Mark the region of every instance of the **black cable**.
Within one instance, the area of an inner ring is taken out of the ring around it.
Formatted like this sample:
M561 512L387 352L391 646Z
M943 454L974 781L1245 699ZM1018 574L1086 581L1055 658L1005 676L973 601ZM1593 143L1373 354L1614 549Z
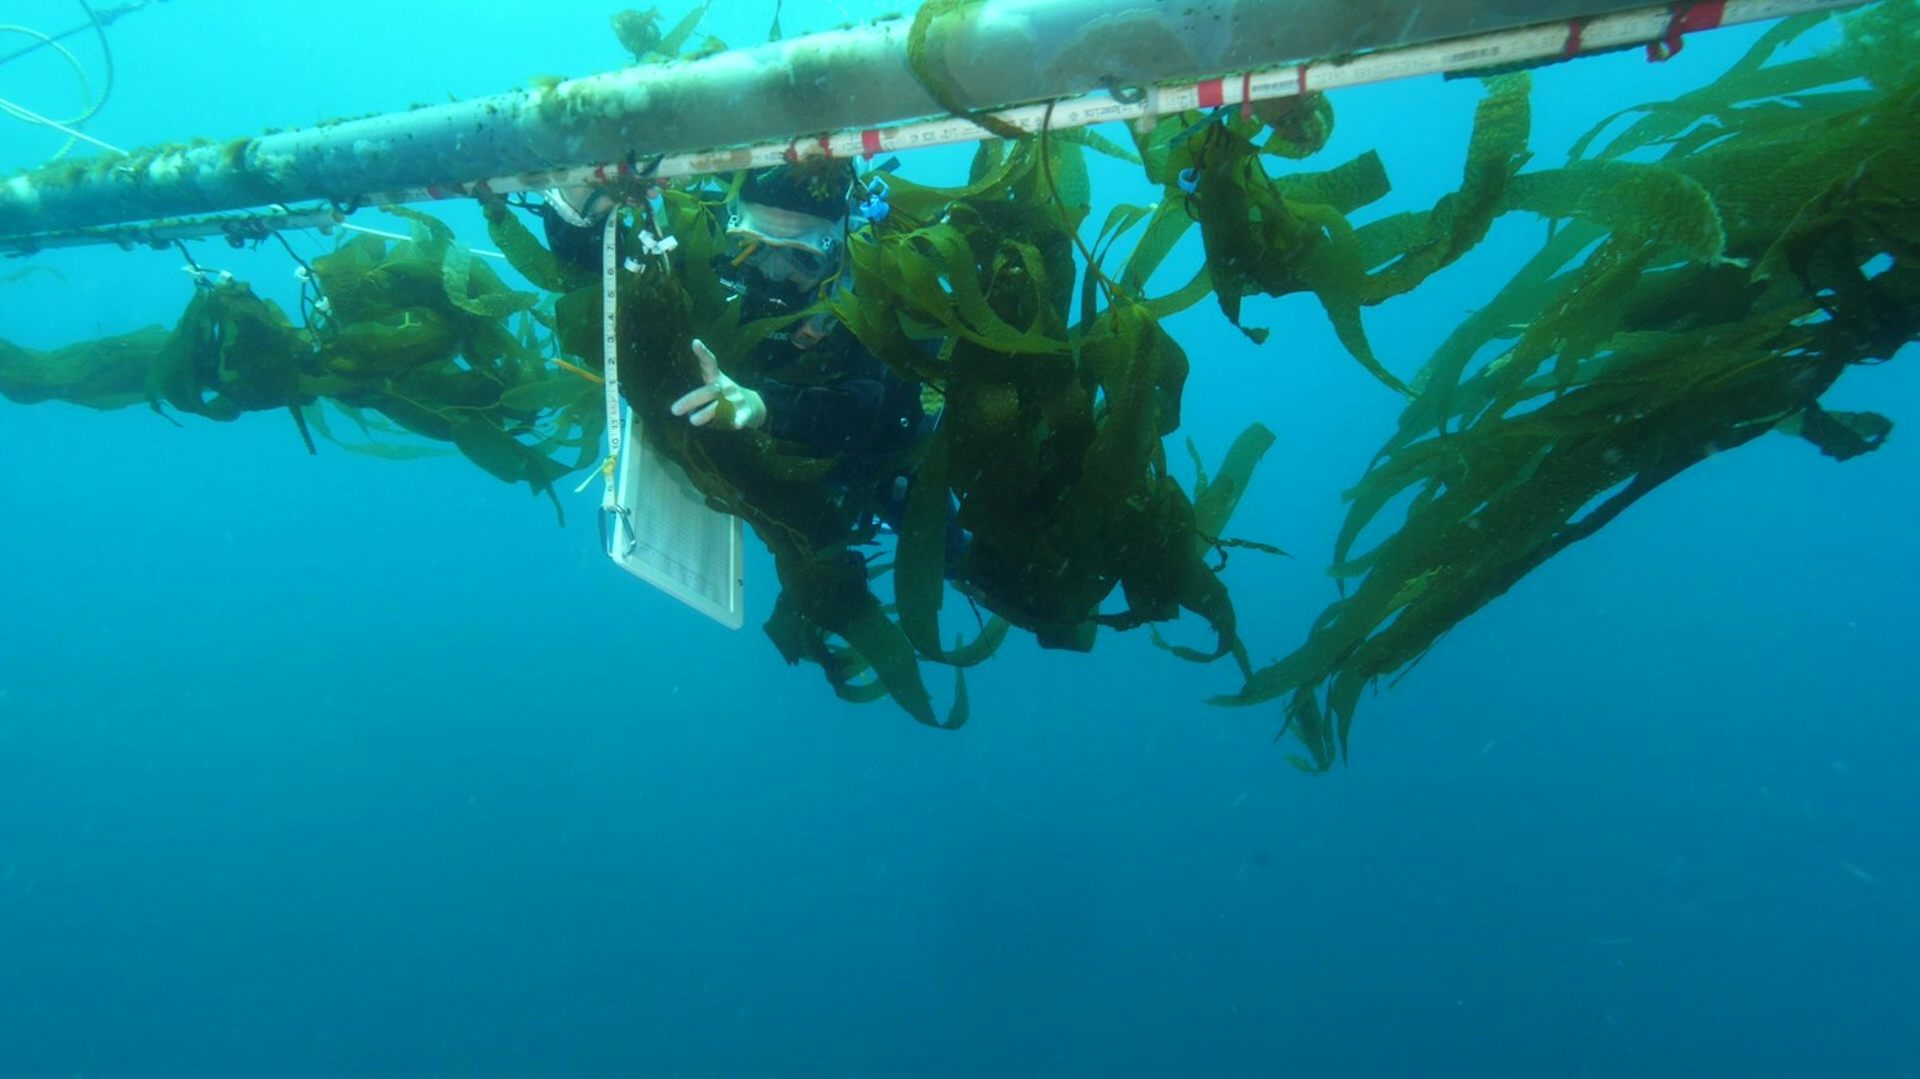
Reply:
M294 260L301 270L298 276L301 283L299 302L302 324L313 337L315 347L319 347L319 337L325 327L321 318L322 310L318 302L324 297L319 278L309 261L296 252L283 231L273 230L269 234L281 244L290 258Z

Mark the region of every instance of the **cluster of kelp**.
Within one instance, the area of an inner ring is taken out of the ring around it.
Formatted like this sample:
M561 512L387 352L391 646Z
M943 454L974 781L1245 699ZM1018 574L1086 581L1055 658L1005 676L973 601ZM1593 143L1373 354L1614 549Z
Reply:
M1362 688L1414 665L1445 633L1567 545L1592 534L1641 497L1693 464L1775 430L1803 437L1839 460L1876 449L1892 428L1883 415L1824 411L1817 401L1849 365L1882 362L1920 335L1920 12L1911 0L1889 0L1844 19L1841 43L1817 54L1781 60L1780 53L1824 18L1803 16L1777 23L1721 80L1683 97L1608 119L1580 140L1565 168L1524 173L1524 112L1502 100L1513 84L1497 79L1478 128L1465 187L1431 214L1389 218L1350 233L1332 218L1306 244L1256 248L1230 267L1265 291L1290 279L1320 294L1350 348L1370 362L1352 312L1456 254L1498 214L1529 211L1555 223L1548 240L1492 301L1455 330L1417 376L1398 428L1353 490L1331 571L1343 588L1296 651L1252 676L1230 705L1283 699L1292 730L1309 752L1295 763L1319 772L1343 754ZM1404 507L1404 519L1370 547L1359 542L1391 507Z
M669 414L669 403L701 380L690 343L702 338L749 384L753 343L815 312L743 323L740 302L714 269L724 246L725 188L669 190L623 223L619 251L647 268L617 275L619 379L649 438L681 464L716 508L747 520L773 553L782 589L767 630L788 660L817 662L838 694L855 701L890 697L919 721L952 728L968 716L963 681L950 714L939 718L919 668L924 660L963 668L986 659L1016 625L1052 646L1089 649L1100 626L1123 630L1195 611L1214 628L1213 658L1236 650L1234 608L1208 560L1270 435L1255 427L1192 496L1168 472L1161 441L1177 428L1187 357L1158 324L1158 308L1110 285L1108 305L1093 301L1091 274L1079 324L1068 324L1076 286L1075 237L1091 202L1079 143L1033 140L983 148L971 182L952 190L895 180L891 224L852 245L852 287L823 300L876 354L911 371L934 395L943 418L931 438L893 457L829 457L755 433L696 429ZM434 218L407 210L414 236L396 243L361 234L311 264L300 324L240 283L205 274L180 324L39 354L3 345L0 391L19 402L54 398L107 409L136 403L228 421L248 412L289 409L305 433L331 434L328 409L345 411L373 438L395 430L450 444L496 477L551 495L560 476L596 463L604 429L594 368L603 343L601 281L554 257L503 198L484 201L490 239L539 293L510 289ZM875 536L869 491L908 469L917 475L892 564L872 567L863 549ZM978 618L971 643L947 645L939 624L950 573L992 618ZM948 564L949 500L972 539L960 567ZM670 273L645 254L651 232L674 240ZM401 452L415 443L365 442L355 448ZM891 570L890 604L872 585Z
M171 331L157 327L41 353L0 341L0 394L21 404L54 399L106 410L137 404L229 422L249 412L288 409L311 447L313 430L332 437L324 402L359 425L369 440L345 446L387 456L413 456L419 444L381 436L412 434L450 444L490 474L554 497L554 480L597 459L605 421L582 380L555 371L540 341L538 295L509 288L433 217L395 208L414 222L414 238L394 243L375 236L356 236L302 269L314 291L300 325L241 282L204 273L181 319Z
M1212 648L1172 650L1195 661L1233 654L1246 680L1227 705L1282 700L1306 770L1327 770L1343 752L1362 688L1410 667L1451 627L1685 467L1775 429L1802 436L1841 459L1876 448L1892 426L1881 416L1823 411L1817 400L1849 364L1883 361L1920 332L1920 131L1916 0L1886 0L1847 19L1841 45L1820 54L1777 60L1820 16L1783 21L1712 87L1600 124L1562 168L1529 172L1529 76L1489 76L1459 189L1428 209L1353 226L1349 218L1388 193L1387 175L1373 153L1319 173L1268 168L1320 152L1334 120L1322 97L1166 118L1124 150L1094 136L1057 134L984 144L966 185L938 189L893 177L889 219L851 239L851 286L821 301L876 355L925 384L942 420L923 443L887 460L824 458L755 433L693 429L666 407L701 378L689 342L703 338L742 381L751 345L791 320L747 322L713 266L724 245L724 189L667 190L624 224L620 248L650 269L618 274L619 378L650 439L681 464L715 507L746 519L772 552L783 589L766 630L789 661L817 663L842 698L892 700L924 724L955 727L967 717L964 681L942 720L919 667L979 663L1017 626L1051 647L1090 648L1098 628L1129 629L1196 613L1213 630ZM39 354L0 343L0 392L20 402L56 398L108 409L142 402L222 420L280 407L329 437L326 408L342 409L373 439L394 429L449 443L495 476L551 495L560 476L597 463L604 422L596 383L602 319L600 283L554 258L503 199L485 202L491 240L539 293L512 290L424 214L407 242L356 237L313 263L300 326L240 285L206 278L180 324ZM1188 489L1171 475L1162 445L1178 429L1187 358L1159 321L1211 294L1237 327L1244 296L1313 293L1354 358L1408 402L1398 428L1355 488L1332 568L1342 591L1292 655L1254 671L1210 552L1248 543L1222 536L1271 435L1256 425ZM1476 246L1500 216L1519 211L1550 220L1547 242L1484 309L1464 321L1410 384L1395 377L1369 347L1361 311L1408 291ZM1166 194L1155 206L1117 206L1087 244L1088 147L1134 159ZM908 468L917 474L892 564L862 555L874 532L863 491ZM1197 226L1207 262L1184 286L1150 297L1148 284L1178 242ZM948 576L986 617L952 646L940 623ZM637 56L677 53L694 22L664 35L644 16L621 29ZM972 538L959 567L947 564L948 500ZM358 447L400 455L418 443L369 441ZM670 274L647 253L674 239ZM1109 255L1128 236L1132 252L1114 269ZM890 603L873 589L891 571Z
M680 463L714 506L748 521L773 554L782 589L767 630L788 660L818 663L836 692L853 701L889 697L924 724L954 727L968 715L963 679L950 714L940 719L920 673L922 661L964 668L987 658L1014 626L1055 647L1089 649L1099 628L1129 629L1194 611L1214 628L1212 658L1237 650L1234 613L1225 588L1207 560L1270 436L1257 427L1193 497L1168 472L1161 440L1176 429L1187 360L1149 303L1118 290L1104 307L1089 297L1076 324L1069 321L1076 286L1075 237L1091 203L1082 148L1072 141L1033 140L982 148L966 186L938 189L895 178L887 226L855 239L850 249L852 285L821 300L875 353L926 385L941 414L933 434L908 451L889 457L828 457L754 433L695 428L671 416L667 406L700 379L690 341L705 340L737 378L752 383L751 344L813 311L749 322L714 268L725 247L723 190L667 190L639 224L673 240L672 271L621 274L618 296L621 383L649 438ZM492 237L531 281L559 293L554 320L561 351L586 356L600 342L601 289L568 280L507 207L491 206ZM915 476L892 564L876 568L858 549L874 536L867 491L909 468ZM971 641L949 646L939 624L949 574L990 618L979 620ZM949 564L949 502L971 539L958 565ZM870 584L890 570L893 602L885 604ZM631 234L622 249L644 251L643 236ZM806 379L808 373L782 368L782 380Z

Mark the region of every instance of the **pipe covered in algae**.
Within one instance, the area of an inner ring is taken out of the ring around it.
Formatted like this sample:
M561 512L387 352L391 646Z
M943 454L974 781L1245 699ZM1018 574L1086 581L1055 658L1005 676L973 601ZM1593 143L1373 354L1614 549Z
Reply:
M1329 57L1646 6L1620 0L1063 0L935 0L920 16L825 32L688 62L641 65L544 87L229 141L166 145L24 172L0 183L0 237L319 199L349 202L369 192L443 187L485 179L806 136L821 131L894 123L947 112L947 107L990 109L1120 87L1210 76L1293 60ZM936 102L909 57L915 52L947 103Z

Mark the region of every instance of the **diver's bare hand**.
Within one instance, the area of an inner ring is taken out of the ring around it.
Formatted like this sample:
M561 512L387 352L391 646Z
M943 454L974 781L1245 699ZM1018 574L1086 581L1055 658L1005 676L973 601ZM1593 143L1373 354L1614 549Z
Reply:
M691 345L700 365L704 384L673 402L670 410L674 416L686 416L691 424L698 427L713 425L723 430L756 429L763 427L767 417L766 405L760 394L735 382L720 370L716 358L702 341L695 339Z

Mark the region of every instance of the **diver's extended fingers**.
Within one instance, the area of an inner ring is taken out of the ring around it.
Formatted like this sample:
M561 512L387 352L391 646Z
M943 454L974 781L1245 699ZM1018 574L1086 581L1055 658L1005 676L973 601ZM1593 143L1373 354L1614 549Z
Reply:
M696 338L692 342L692 349L700 364L702 381L710 383L718 380L720 372L716 357L711 351L701 340Z
M683 416L704 405L708 405L716 400L720 395L719 387L711 383L695 389L674 401L670 407L671 413L676 416Z
M694 414L689 419L690 423L697 427L704 427L712 421L719 409L720 401L716 400Z

